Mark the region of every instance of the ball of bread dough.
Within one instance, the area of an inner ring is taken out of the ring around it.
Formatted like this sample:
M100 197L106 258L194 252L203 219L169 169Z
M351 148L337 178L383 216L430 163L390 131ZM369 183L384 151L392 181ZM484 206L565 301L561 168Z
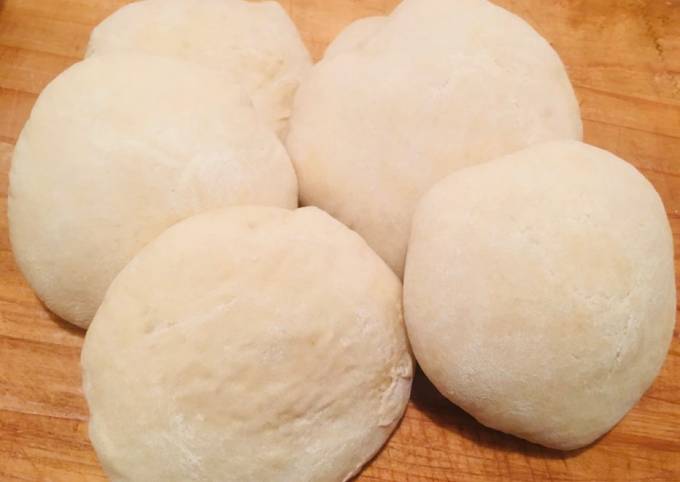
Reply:
M561 61L548 43L520 18L484 0L406 0L353 50L344 50L345 40L340 46L343 55L332 55L315 66L297 92L287 144L299 178L302 204L319 206L360 233L398 274L402 273L412 214L416 203L428 188L455 169L495 158L539 142L562 138L580 139L582 131L578 104ZM370 30L370 23L363 32L348 34L350 41Z
M294 208L297 204L297 180L285 149L273 132L261 122L242 88L208 69L172 59L135 55L116 55L91 58L70 68L49 85L40 96L16 146L10 174L9 221L11 241L19 267L44 303L63 319L87 328L111 280L139 249L173 223L201 211L236 204L259 204Z
M136 52L175 57L227 72L239 80L252 99L258 112L271 128L282 136L286 131L294 94L303 76L307 74L311 66L311 58L294 24L280 5L275 2L251 2L239 0L142 0L122 7L93 30L88 48L88 55L122 52Z
M436 185L423 199L416 210L406 266L404 296L407 325L414 352L425 373L443 394L486 425L555 449L573 449L585 446L612 428L640 398L661 368L675 325L675 291L672 236L661 200L649 182L630 165L609 153L580 143L560 141L537 146L489 163L458 171Z
M348 25L331 43L327 48L324 54L324 58L328 59L339 54L350 51L360 47L363 43L369 40L386 22L386 16L372 16L359 19Z
M338 482L347 480L381 448L403 414L410 394L412 367L401 311L400 281L360 237L315 207L290 212L279 208L243 207L204 213L173 226L142 250L113 282L87 335L83 351L84 387L91 413L90 436L103 466L113 482L163 481L168 482L202 481L241 482L281 481Z

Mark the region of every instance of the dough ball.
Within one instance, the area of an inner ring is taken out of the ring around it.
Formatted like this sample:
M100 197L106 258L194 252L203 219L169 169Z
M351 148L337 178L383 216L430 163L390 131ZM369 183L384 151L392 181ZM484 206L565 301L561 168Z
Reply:
M398 274L402 273L412 214L418 199L436 182L455 169L493 159L536 143L557 139L580 139L582 132L578 104L561 61L548 43L520 18L483 0L406 0L370 34L370 25L359 28L360 33L348 33L330 53L341 51L343 55L331 55L315 66L297 92L287 144L299 178L302 204L317 205L360 233ZM368 34L354 49L344 50L343 44Z
M51 83L40 96L16 146L10 174L9 221L11 241L19 267L40 298L59 316L82 327L87 327L112 279L141 247L173 223L201 211L236 204L259 204L294 208L297 204L297 183L292 165L281 142L259 118L241 87L208 69L172 59L137 55L114 55L91 58L72 67Z
M382 16L372 16L359 19L348 25L333 41L327 48L324 54L326 59L336 56L342 53L354 50L360 46L374 35L386 22L386 17Z
M405 276L405 312L410 339L417 358L425 373L443 394L486 425L555 449L575 449L589 444L613 427L640 398L658 373L668 349L675 322L675 291L672 236L661 200L649 182L630 165L611 154L575 141L546 143L482 165L455 172L435 186L422 200L415 214Z
M170 482L203 481L238 482L286 481L295 482L342 482L356 473L383 445L405 410L411 388L412 366L401 314L401 286L399 280L359 236L314 207L289 212L278 208L244 207L208 212L175 225L141 251L113 282L86 338L82 358L85 392L91 412L90 435L104 468L113 482L165 481Z
M88 48L88 56L119 52L137 52L174 57L198 63L230 74L240 81L250 96L258 112L270 127L280 135L285 133L295 92L303 76L307 74L311 66L311 58L294 24L280 5L275 2L250 2L239 0L142 0L122 7L93 30Z

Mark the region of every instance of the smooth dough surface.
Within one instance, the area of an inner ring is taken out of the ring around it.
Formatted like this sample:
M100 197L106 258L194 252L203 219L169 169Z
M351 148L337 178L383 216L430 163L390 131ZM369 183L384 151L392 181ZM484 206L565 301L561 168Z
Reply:
M136 52L175 57L220 70L235 77L249 94L257 110L269 126L283 137L285 133L295 91L301 80L311 67L311 58L294 24L280 5L275 2L252 2L240 0L142 0L122 7L93 30L88 48L87 56L120 52Z
M382 27L386 24L386 16L371 16L359 19L348 25L331 43L327 48L324 54L324 58L328 59L342 53L348 52L360 47L363 43L367 41Z
M414 218L405 274L404 303L409 337L420 366L440 391L484 424L546 446L561 449L575 449L589 444L614 426L639 399L656 377L667 352L675 323L675 290L672 236L662 203L654 188L634 167L605 151L576 142L561 141L536 146L495 161L455 172L432 188L419 204Z
M548 43L520 18L484 0L405 0L380 26L377 19L342 34L329 56L316 65L301 85L296 96L287 144L298 174L302 204L319 206L361 234L398 274L402 273L413 207L428 188L455 169L496 158L538 142L564 138L580 140L582 134L579 107L562 63ZM356 48L347 47L356 41Z
M101 462L112 482L231 482L341 482L353 476L382 446L406 410L413 370L401 313L401 285L397 277L358 235L315 207L290 212L279 208L242 207L224 209L192 217L170 228L138 254L112 284L86 338L83 351L84 389L91 412L90 435Z
M294 208L297 204L297 183L293 168L281 142L260 119L240 86L203 67L172 59L142 55L96 56L73 66L51 83L41 94L17 143L10 172L9 221L11 242L19 267L40 298L59 316L84 328L89 324L111 280L142 246L176 221L205 210L236 204L258 204Z

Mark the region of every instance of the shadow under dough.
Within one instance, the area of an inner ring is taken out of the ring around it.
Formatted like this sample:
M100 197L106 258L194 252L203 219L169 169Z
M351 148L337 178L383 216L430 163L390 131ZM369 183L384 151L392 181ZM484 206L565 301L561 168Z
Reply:
M86 330L68 322L64 320L54 313L40 300L40 304L48 315L51 321L61 329L71 334L75 335L84 336Z
M592 445L573 451L563 451L547 448L499 431L484 426L470 415L444 397L427 378L418 366L415 374L411 398L412 403L430 420L437 425L491 450L518 453L531 458L565 460L577 456Z

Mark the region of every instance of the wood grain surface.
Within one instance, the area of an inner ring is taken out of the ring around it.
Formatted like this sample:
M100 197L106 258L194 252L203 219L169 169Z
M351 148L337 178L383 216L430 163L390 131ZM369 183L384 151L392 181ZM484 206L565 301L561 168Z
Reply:
M127 1L123 0L0 0L0 331L0 482L33 481L70 482L105 480L86 435L87 409L80 390L79 353L84 333L61 322L41 305L20 275L13 260L7 234L6 208L7 174L13 145L40 90L60 72L82 57L91 28ZM663 198L673 228L676 252L680 252L680 0L497 0L499 4L524 17L553 44L566 63L581 103L587 141L612 151L635 164L652 181ZM670 355L652 389L615 429L591 447L572 453L553 452L485 428L441 397L420 373L417 378L413 396L404 420L384 450L361 474L359 481L515 481L538 480L571 481L680 481L680 335L676 328ZM316 59L339 30L355 18L389 12L396 0L283 0L283 4L295 21Z

